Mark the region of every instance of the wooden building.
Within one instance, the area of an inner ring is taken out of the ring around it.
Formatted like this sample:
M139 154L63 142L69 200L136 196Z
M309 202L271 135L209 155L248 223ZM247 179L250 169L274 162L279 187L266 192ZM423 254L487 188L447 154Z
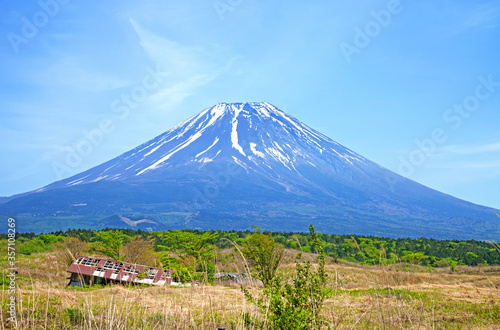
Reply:
M71 265L67 271L71 274L69 285L74 286L80 286L98 284L121 283L160 285L170 285L172 281L172 277L173 271L141 265L133 264L107 259L84 256L79 256Z

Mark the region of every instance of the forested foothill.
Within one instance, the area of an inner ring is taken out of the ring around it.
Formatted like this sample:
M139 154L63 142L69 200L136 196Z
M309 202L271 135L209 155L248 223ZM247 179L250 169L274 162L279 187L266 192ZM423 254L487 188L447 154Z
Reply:
M175 266L180 256L197 259L201 256L203 260L208 260L215 249L233 248L233 244L244 245L251 237L252 231L210 231L180 230L149 232L141 230L119 229L106 229L99 231L84 229L73 229L46 234L17 233L17 252L26 255L41 252L48 252L63 246L77 248L76 252L101 253L113 259L139 263L153 262L153 252L157 253L158 258L168 265ZM489 265L500 265L500 255L498 243L472 240L463 241L457 240L440 240L425 238L414 239L408 238L392 238L352 235L332 235L317 233L326 255L337 261L341 260L369 265L405 263L433 267L454 267L458 265L474 266ZM295 249L302 252L315 252L310 233L275 232L263 232L287 249ZM131 252L137 253L137 247L149 251L142 256L133 256ZM207 271L213 271L206 265L194 265L201 260L191 262L193 266L205 267ZM7 234L0 234L0 239L7 239Z
M118 229L91 230L79 229L42 234L16 233L15 273L0 276L4 294L2 302L4 316L8 306L8 295L14 275L17 322L0 319L5 327L77 329L154 329L158 328L181 329L304 329L357 328L491 328L500 323L500 250L498 244L478 241L446 241L431 239L399 239L353 235L329 235L316 232L311 224L308 233L263 232L257 226L250 231L209 231L179 230L148 232L140 230ZM68 286L68 268L78 255L112 259L128 263L173 270L173 285L155 286L126 283L86 285L82 287ZM0 235L0 265L5 268L12 267L6 253L8 236Z

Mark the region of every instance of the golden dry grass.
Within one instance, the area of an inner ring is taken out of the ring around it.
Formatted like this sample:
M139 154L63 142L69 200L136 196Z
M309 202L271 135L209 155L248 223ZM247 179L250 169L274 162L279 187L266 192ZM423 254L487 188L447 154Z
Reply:
M252 325L246 324L244 315L264 319L253 305L246 301L238 285L199 286L191 288L153 287L131 288L119 285L101 288L81 289L67 288L66 266L57 260L55 254L45 253L21 258L18 262L18 328L57 329L214 329L221 327L228 329L253 329ZM403 266L363 266L347 263L334 264L330 260L326 267L333 294L326 302L323 313L331 328L347 329L354 328L388 328L441 329L455 328L500 329L500 275L494 267L490 269L468 268L452 272L448 269L424 273L425 268L416 268L411 271L405 271ZM233 250L222 251L216 269L243 272L246 266ZM289 277L294 273L294 252L287 251L286 261L280 270ZM302 259L314 261L315 255L304 253ZM6 302L8 292L4 288L1 301ZM6 322L5 313L2 313L2 325L13 326ZM256 295L261 289L257 287L252 289Z

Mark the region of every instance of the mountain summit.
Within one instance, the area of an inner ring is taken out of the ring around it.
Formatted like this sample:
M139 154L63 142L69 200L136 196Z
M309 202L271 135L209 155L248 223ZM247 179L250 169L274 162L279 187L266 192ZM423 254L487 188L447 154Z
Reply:
M81 227L131 227L149 229L189 228L198 229L247 229L254 223L267 230L282 231L305 231L310 222L323 232L417 237L495 239L500 238L500 222L493 209L472 204L441 193L395 174L341 145L268 103L259 103L220 103L205 110L157 137L103 164L0 205L0 214L17 215L22 217L25 224L24 230L43 231L54 230L53 225L58 224L57 229Z
M104 180L110 181L121 180L157 180L159 175L163 177L177 177L180 172L199 172L211 162L216 164L233 162L241 167L247 172L258 173L281 183L285 186L289 185L284 178L295 177L302 177L301 181L312 183L304 174L311 171L327 174L332 174L342 168L358 168L354 163L368 163L366 159L312 129L270 104L265 103L220 103L183 122L165 133L112 160L83 173L58 182L45 188L79 185Z

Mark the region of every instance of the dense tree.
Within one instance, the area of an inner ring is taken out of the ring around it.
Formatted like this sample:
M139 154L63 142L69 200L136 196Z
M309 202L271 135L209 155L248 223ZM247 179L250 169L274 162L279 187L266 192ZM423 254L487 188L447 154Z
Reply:
M338 235L318 234L319 239L323 242L325 254L332 257L336 260L341 259L368 264L387 264L401 262L410 262L433 267L454 267L458 265L500 265L500 248L498 244L472 240L461 241L455 240L440 240L424 238L415 239L403 238L398 239L368 236L352 235ZM147 233L141 230L113 230L107 229L100 231L85 229L71 229L64 232L37 235L33 233L16 233L16 244L19 254L29 254L54 250L63 241L64 237L75 237L85 242L92 242L95 253L104 250L115 257L119 258L127 254L116 248L127 243L129 237L139 236L145 239L154 239L154 250L158 252L162 251L175 252L173 256L184 258L183 262L194 266L199 271L204 268L209 270L213 254L214 245L220 248L230 248L232 245L229 240L243 246L252 233L248 231L237 231L223 232L184 230L156 232ZM271 237L285 248L292 248L314 252L314 245L310 234L304 233L277 232L263 234ZM7 234L0 234L0 239L8 239ZM105 240L109 242L111 247L106 248ZM112 236L108 241L102 236ZM113 248L113 243L118 245Z
M184 230L172 230L158 233L158 242L157 249L172 253L178 256L180 262L174 262L171 255L165 252L161 256L162 263L176 267L180 269L172 268L178 272L182 272L193 278L198 278L207 275L212 277L215 271L214 258L214 251L216 239L220 236L218 232L196 232Z
M96 241L92 244L95 251L99 252L107 256L112 259L121 261L126 256L122 252L122 248L125 242L129 237L120 230L111 230L107 231L103 231L97 232Z
M251 264L255 270L255 277L259 278L267 288L276 274L276 271L283 256L284 251L282 245L276 243L273 237L269 234L263 234L259 227L253 226L257 231L249 235L243 247L242 251L245 257L250 260Z

